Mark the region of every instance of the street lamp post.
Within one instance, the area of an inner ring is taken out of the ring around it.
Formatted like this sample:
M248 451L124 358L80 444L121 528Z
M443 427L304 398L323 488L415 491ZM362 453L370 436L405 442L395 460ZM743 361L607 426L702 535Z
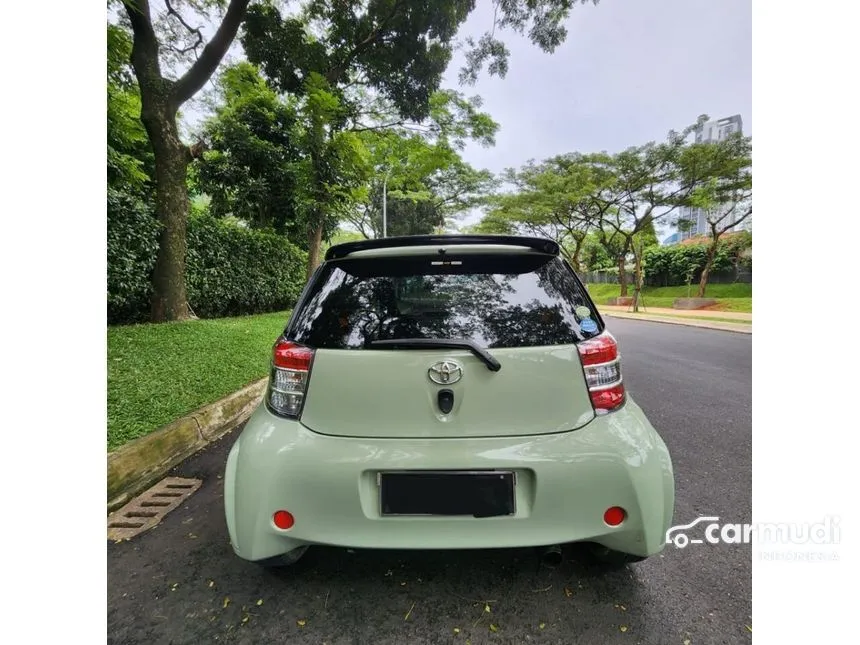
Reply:
M382 236L384 239L387 235L387 183L388 173L386 172L383 183L383 193L382 216L382 222L383 232Z
M391 171L391 167L387 167L383 179L382 211L382 236L383 238L387 237L387 181Z

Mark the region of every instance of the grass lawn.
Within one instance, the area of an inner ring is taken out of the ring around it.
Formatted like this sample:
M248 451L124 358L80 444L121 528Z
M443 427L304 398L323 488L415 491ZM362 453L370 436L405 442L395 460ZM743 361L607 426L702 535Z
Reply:
M706 297L716 299L718 304L706 309L713 311L725 311L752 312L752 284L734 283L732 284L718 284L708 285L706 291ZM688 297L688 290L686 286L677 286L673 287L645 287L642 292L646 307L662 307L671 308L675 298ZM605 304L606 300L620 295L620 286L616 284L588 284L588 290L597 305ZM694 298L696 291L696 285L689 291ZM632 295L632 287L630 287L627 294Z
M109 327L107 331L108 349L108 451L112 450L133 439L146 434L202 406L215 401L266 375L272 345L287 323L289 311L254 316L169 323Z

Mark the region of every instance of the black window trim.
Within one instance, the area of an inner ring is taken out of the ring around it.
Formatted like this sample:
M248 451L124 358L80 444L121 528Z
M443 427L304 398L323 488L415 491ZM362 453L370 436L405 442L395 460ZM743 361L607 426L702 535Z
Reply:
M320 278L330 265L340 263L336 260L325 260L318 265L307 282L291 312L288 322L282 334L284 339L293 340L294 327L300 311L304 308L311 296L315 291ZM569 271L585 299L598 322L600 334L606 330L606 324L599 310L596 306L588 290L565 256L559 253L555 257L562 261L563 265Z
M572 275L589 305L592 312L598 320L600 331L601 334L606 328L605 322L600 312L584 283L565 257L560 257L564 265Z

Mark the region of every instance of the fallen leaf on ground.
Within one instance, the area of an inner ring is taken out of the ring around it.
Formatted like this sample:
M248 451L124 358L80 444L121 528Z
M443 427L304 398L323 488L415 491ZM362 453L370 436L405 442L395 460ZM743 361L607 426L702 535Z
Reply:
M683 642L683 645L691 645L691 641L689 638L685 638Z
M484 612L487 613L491 613L491 609L489 605L490 604L485 604L484 607Z
M626 632L628 629L629 628L625 625L621 625L619 628L621 632Z
M490 631L493 632L497 632L498 630L497 626L491 623L489 626Z
M243 617L241 622L244 624L244 623L248 622L249 618L247 615Z
M257 606L261 606L263 604L263 600L262 599L258 599L258 601L256 603Z
M297 625L300 627L304 627L306 624L306 620L302 619L298 619L297 621Z
M406 586L407 582L404 581L400 583L400 586Z
M214 587L214 581L210 580L208 585L210 588Z
M746 624L746 628L751 634L752 632L751 626L747 625Z
M199 537L192 533L189 533L188 536L191 539L197 539L197 537Z
M567 597L571 597L573 595L573 591L570 588L566 587L564 588L564 592Z
M229 597L225 597L225 598L223 602L223 608L225 608L229 605L230 601Z
M626 611L627 609L624 605L620 604L615 604L614 606L622 611Z
M540 623L539 625L539 629L543 630L545 627L545 623Z
M460 629L457 627L453 628L453 634L458 634L460 633Z

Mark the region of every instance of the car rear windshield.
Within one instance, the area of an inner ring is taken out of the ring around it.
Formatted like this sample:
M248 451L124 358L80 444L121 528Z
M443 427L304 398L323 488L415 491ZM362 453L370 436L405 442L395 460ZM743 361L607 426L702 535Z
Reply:
M566 264L557 257L537 254L383 257L329 261L317 275L289 325L287 336L296 342L317 348L344 349L364 348L372 341L422 338L471 340L486 348L503 348L570 344L602 332L600 320L583 288Z

